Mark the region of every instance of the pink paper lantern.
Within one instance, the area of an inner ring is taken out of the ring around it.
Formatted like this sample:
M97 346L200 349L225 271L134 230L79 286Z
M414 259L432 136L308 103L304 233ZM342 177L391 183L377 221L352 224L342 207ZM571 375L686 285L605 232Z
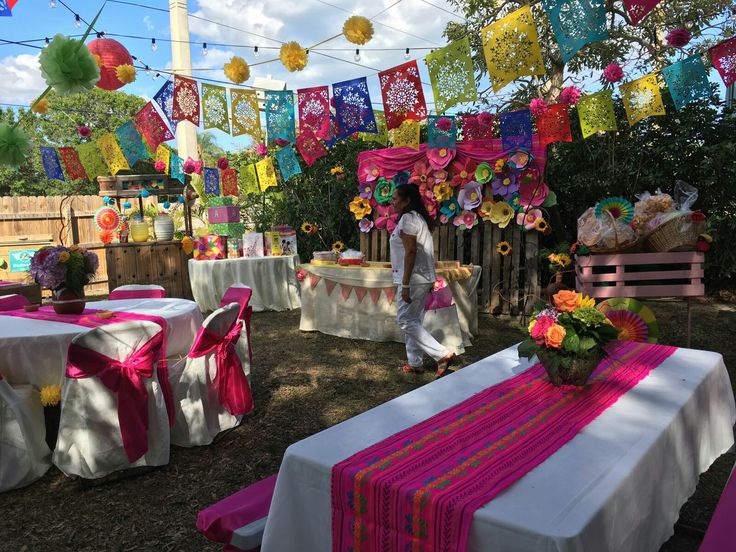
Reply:
M96 85L105 90L116 90L126 85L116 77L116 68L120 65L133 65L133 61L131 56L127 49L121 44L115 40L104 38L101 38L91 41L87 46L91 53L100 57L102 64L100 68L100 79Z

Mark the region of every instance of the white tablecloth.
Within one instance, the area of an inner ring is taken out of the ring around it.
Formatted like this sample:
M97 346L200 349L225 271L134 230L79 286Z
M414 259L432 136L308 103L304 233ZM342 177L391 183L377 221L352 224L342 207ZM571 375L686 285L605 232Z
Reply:
M190 259L188 263L189 275L193 296L203 313L216 310L226 290L235 283L243 283L252 288L253 292L250 303L254 311L263 311L268 310L281 311L299 308L301 304L295 274L296 267L299 261L298 256L284 256L280 257L262 257L207 260L199 260Z
M733 427L736 417L732 388L720 354L679 348L675 353L554 454L475 513L468 550L499 552L656 551L672 533L680 507L695 490L699 475L733 444ZM268 517L262 548L263 552L322 552L331 550L331 511L330 478L332 466L361 450L466 399L482 389L516 375L530 366L526 359L518 360L515 346L510 348L290 446L285 453Z
M92 328L72 324L4 316L0 313L0 370L11 384L31 384L39 388L50 384L62 384L68 346L74 337ZM187 354L203 320L202 315L196 303L185 299L167 298L163 299L132 299L108 301L88 302L87 307L92 309L130 312L163 317L167 322L167 356L173 359Z

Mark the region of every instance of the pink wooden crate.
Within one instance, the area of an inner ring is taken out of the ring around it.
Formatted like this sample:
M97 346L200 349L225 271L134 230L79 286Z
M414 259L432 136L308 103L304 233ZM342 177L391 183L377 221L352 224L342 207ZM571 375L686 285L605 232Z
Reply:
M595 298L626 297L642 298L651 297L699 297L705 294L703 279L704 275L703 266L704 256L702 252L684 252L654 253L640 253L580 256L576 260L576 268L577 290Z

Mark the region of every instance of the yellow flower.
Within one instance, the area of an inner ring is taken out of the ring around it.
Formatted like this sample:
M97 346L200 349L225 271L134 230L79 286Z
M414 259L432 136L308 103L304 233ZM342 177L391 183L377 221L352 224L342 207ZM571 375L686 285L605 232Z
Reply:
M558 254L556 260L557 264L560 264L564 269L572 263L572 260L570 256L566 254Z
M42 98L32 104L31 109L32 112L40 114L45 114L48 110L49 106L49 102L46 98Z
M308 55L306 51L298 42L291 41L283 44L280 50L280 59L285 68L290 72L301 71L307 66L308 59Z
M536 323L536 319L532 319L529 324L528 327L528 332L530 335Z
M592 298L588 296L581 293L579 302L581 308L590 308L595 307L595 299Z
M549 227L548 223L542 218L538 218L535 222L535 229L539 232L543 233L546 232Z
M348 41L355 44L362 45L370 41L374 33L373 23L365 17L361 16L352 16L346 20L343 26L343 34Z
M502 241L497 244L496 249L501 255L505 256L511 253L512 249L511 245L506 241Z
M194 242L191 237L187 236L184 236L181 241L182 249L186 255L188 255L192 253L194 249Z
M68 262L70 258L70 253L65 251L64 251L59 254L59 258L58 260L59 264L64 264Z
M250 76L250 69L248 63L241 57L237 56L233 56L230 61L224 65L223 70L226 77L234 83L239 84L247 81Z
M115 70L117 78L122 82L126 84L133 83L136 79L136 70L132 65L128 64L123 64L116 67Z
M341 252L345 249L345 245L342 241L338 240L332 244L331 249L335 252Z
M40 391L40 396L41 402L43 406L53 406L59 403L61 399L61 386L56 384L42 387Z
M490 219L492 223L497 224L501 228L505 228L513 218L514 212L511 206L506 202L501 201L494 204L491 208Z
M494 203L491 199L485 199L481 204L478 210L478 213L484 221L490 221L492 215Z
M448 200L452 197L453 193L452 189L447 181L443 181L434 186L433 191L436 201L440 202Z
M349 209L354 215L356 220L360 220L364 218L372 212L372 209L369 201L358 196L357 195L349 205Z
M495 164L494 170L496 171L494 172L501 172L503 169L505 165L505 163L503 159L498 159Z
M317 224L306 222L301 225L301 230L306 234L313 235L317 234L318 230Z
M340 175L344 173L344 170L342 166L336 166L330 169L331 176L332 175Z

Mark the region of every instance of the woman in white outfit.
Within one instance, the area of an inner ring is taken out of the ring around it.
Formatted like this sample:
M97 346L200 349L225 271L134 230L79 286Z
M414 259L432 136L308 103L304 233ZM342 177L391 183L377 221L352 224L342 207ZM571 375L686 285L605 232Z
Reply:
M425 299L436 279L435 265L431 232L434 225L421 199L418 187L410 184L403 184L395 189L392 200L392 205L400 217L398 224L390 238L390 249L393 283L399 286L397 292L397 323L405 333L406 350L408 362L402 368L404 373L423 372L423 355L427 354L438 362L437 377L444 375L450 365L455 359L455 354L449 351L433 338L423 325Z

